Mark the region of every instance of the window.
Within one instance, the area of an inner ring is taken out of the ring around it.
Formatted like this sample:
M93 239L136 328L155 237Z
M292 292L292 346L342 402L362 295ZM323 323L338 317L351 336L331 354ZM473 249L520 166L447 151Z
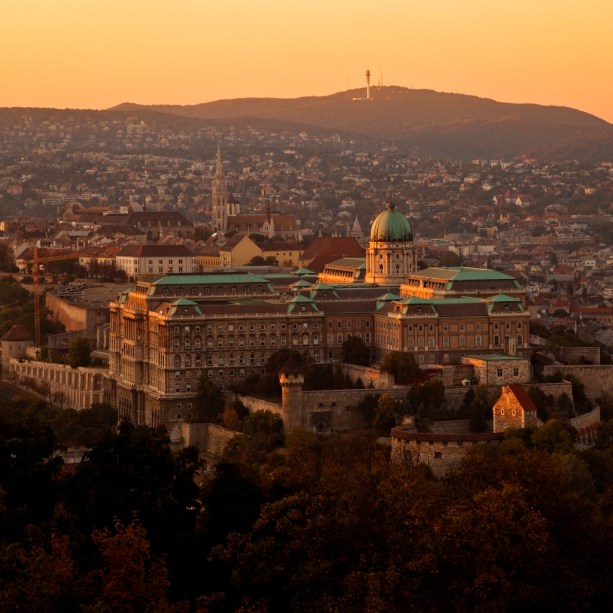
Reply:
M501 378L503 375L503 369L501 368L497 368L497 377Z
M513 376L515 377L519 377L519 370L518 368L514 368L513 371Z

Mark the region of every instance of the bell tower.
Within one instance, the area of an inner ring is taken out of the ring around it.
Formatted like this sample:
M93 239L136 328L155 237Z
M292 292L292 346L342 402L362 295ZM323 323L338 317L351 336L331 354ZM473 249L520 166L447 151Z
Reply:
M212 183L212 215L214 231L225 233L227 230L227 218L228 196L227 186L223 172L223 168L219 144L218 146L216 164L216 168Z

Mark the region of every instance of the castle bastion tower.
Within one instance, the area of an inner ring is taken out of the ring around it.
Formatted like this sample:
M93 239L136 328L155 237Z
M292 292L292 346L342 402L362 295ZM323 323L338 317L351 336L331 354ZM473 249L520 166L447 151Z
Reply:
M417 270L417 259L412 230L408 220L402 213L396 211L393 203L387 203L385 211L379 214L371 226L370 240L366 255L366 283L372 283L384 285L400 285L406 278L410 274Z

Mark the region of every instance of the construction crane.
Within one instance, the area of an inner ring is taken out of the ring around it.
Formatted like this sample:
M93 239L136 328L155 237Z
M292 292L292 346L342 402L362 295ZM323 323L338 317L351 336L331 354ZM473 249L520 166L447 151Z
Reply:
M35 345L40 347L41 341L41 316L40 293L40 266L45 263L75 259L79 259L81 254L77 252L39 257L37 248L35 246L33 256L33 268L32 272L33 282L33 291L35 311L34 320Z

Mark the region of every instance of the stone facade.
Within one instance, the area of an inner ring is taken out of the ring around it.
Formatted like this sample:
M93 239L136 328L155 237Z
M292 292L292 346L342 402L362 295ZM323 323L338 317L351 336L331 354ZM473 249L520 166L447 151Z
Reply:
M495 385L500 386L506 383L527 383L530 379L530 365L528 360L502 355L489 355L487 356L464 356L460 359L462 363L473 367L476 383L480 385Z
M589 399L593 401L603 397L603 395L613 395L613 365L556 365L552 366L545 366L543 370L543 376L549 376L554 375L559 370L563 375L572 375L577 377L585 386L585 392Z
M516 384L514 385L505 385L502 390L500 397L495 404L493 408L493 431L496 433L502 433L509 428L518 429L523 429L529 426L538 426L538 421L536 415L536 408L523 387Z
M414 464L421 463L428 465L436 476L443 476L458 466L468 451L474 446L480 444L497 444L503 440L504 434L488 433L475 434L471 433L458 434L440 433L420 433L413 424L394 427L391 432L391 461Z
M204 423L192 423L187 422L182 423L176 434L180 436L181 447L194 446L198 448L201 456L213 463L220 459L227 444L240 433L214 424Z
M354 385L359 378L366 388L372 385L374 389L385 388L392 388L395 382L394 377L390 373L382 372L379 368L363 366L345 363L340 363L339 365L344 376L348 375Z
M600 407L597 407L590 412L570 419L570 425L576 431L575 440L576 447L588 447L594 445L599 427L601 422Z
M600 365L600 347L565 347L557 346L554 351L555 354L558 360L568 365L579 365L586 362L592 365Z
M359 404L367 394L388 394L398 401L405 400L407 388L333 390L317 391L302 391L301 386L296 384L291 386L284 396L281 405L246 396L238 396L240 400L251 413L260 410L269 410L282 417L286 431L301 429L311 432L318 433L341 432L365 427L367 425L362 414L358 409Z
M45 362L25 360L10 359L8 380L19 386L47 398L55 405L66 409L70 408L78 410L89 409L92 405L103 402L102 380L105 370L98 368L89 368L81 367L74 369L67 365Z

